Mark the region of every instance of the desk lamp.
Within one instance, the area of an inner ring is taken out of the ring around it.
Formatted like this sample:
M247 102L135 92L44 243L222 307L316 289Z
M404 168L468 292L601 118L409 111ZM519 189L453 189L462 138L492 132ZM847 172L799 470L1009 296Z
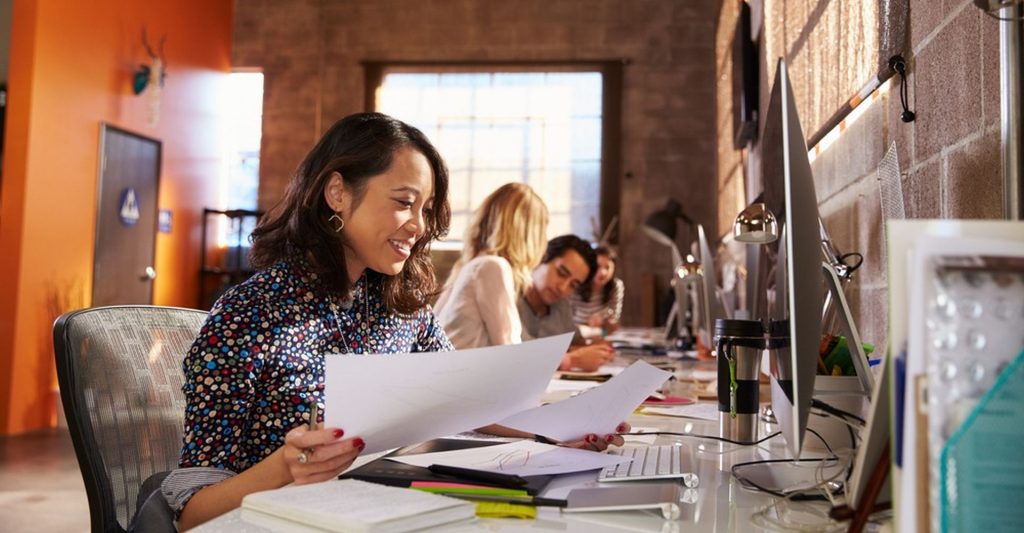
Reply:
M676 245L677 221L681 218L688 226L687 243L690 243L689 230L695 223L684 213L680 204L673 199L669 199L663 208L653 213L646 218L642 227L645 233L657 242L671 248L674 268L671 281L675 294L675 302L666 325L666 337L670 336L673 318L676 318L676 334L682 345L692 345L692 338L685 323L688 300L686 289L688 283L700 278L702 265L688 253L685 261Z
M740 242L756 244L765 244L777 241L779 234L778 223L776 217L763 202L757 202L748 206L737 215L733 225L733 234L735 239Z
M675 279L680 281L691 282L699 281L703 275L702 263L696 260L692 254L687 254L684 260L676 267L675 274Z
M775 215L762 200L763 196L760 196L738 214L733 224L733 236L736 241L749 244L764 245L769 244L778 240L780 233L778 221ZM764 304L760 289L763 282L760 277L762 246L757 246L746 251L746 263L748 274L748 282L747 289L748 299L754 299L746 303L751 312L762 308L759 305Z
M695 223L684 213L680 204L673 199L669 199L664 207L648 216L642 226L645 233L657 242L671 248L673 255L673 265L682 265L683 260L676 244L677 226L677 220L682 219L691 228Z

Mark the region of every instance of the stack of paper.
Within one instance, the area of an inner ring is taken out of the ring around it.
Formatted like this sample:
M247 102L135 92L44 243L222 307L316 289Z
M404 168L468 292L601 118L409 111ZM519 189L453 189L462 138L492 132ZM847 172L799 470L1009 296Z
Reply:
M242 504L242 519L247 522L276 529L300 530L306 527L335 532L361 531L372 532L396 532L418 530L475 517L475 506L470 502L414 490L386 486L355 480L341 480L307 485L290 486L279 489L254 493L244 497Z

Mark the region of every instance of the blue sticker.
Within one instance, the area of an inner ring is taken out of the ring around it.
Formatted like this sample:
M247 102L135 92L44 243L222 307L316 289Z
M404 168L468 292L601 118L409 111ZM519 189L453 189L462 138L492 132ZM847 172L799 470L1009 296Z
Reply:
M172 225L172 211L169 209L160 209L158 215L158 224L159 232L167 234L171 233Z
M119 208L119 217L122 224L126 226L132 226L136 224L140 218L137 195L133 188L129 187L123 190L120 195Z

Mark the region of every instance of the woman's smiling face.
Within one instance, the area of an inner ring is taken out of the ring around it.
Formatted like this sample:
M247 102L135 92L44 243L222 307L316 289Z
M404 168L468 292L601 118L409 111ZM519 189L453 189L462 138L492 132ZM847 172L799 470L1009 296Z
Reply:
M344 220L343 234L345 238L347 270L351 281L355 281L367 268L386 275L397 275L403 268L412 248L424 236L434 200L434 177L428 159L420 152L410 147L402 147L395 152L391 165L386 171L368 180L360 200L356 202L352 191L346 188L339 173L332 176L324 192L328 203Z

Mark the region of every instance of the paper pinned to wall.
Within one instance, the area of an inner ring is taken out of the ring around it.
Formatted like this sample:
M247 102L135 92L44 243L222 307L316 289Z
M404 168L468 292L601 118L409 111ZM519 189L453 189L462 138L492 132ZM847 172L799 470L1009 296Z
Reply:
M573 397L516 414L499 422L503 425L562 441L578 440L591 433L601 436L615 432L617 425L626 419L638 405L673 375L668 372L659 369L643 361L637 361L625 370L601 385Z
M569 333L516 344L440 353L391 354L385 356L363 355L330 355L325 358L325 422L327 427L343 429L348 436L358 436L365 440L367 453L403 446L484 426L537 405L574 334Z

